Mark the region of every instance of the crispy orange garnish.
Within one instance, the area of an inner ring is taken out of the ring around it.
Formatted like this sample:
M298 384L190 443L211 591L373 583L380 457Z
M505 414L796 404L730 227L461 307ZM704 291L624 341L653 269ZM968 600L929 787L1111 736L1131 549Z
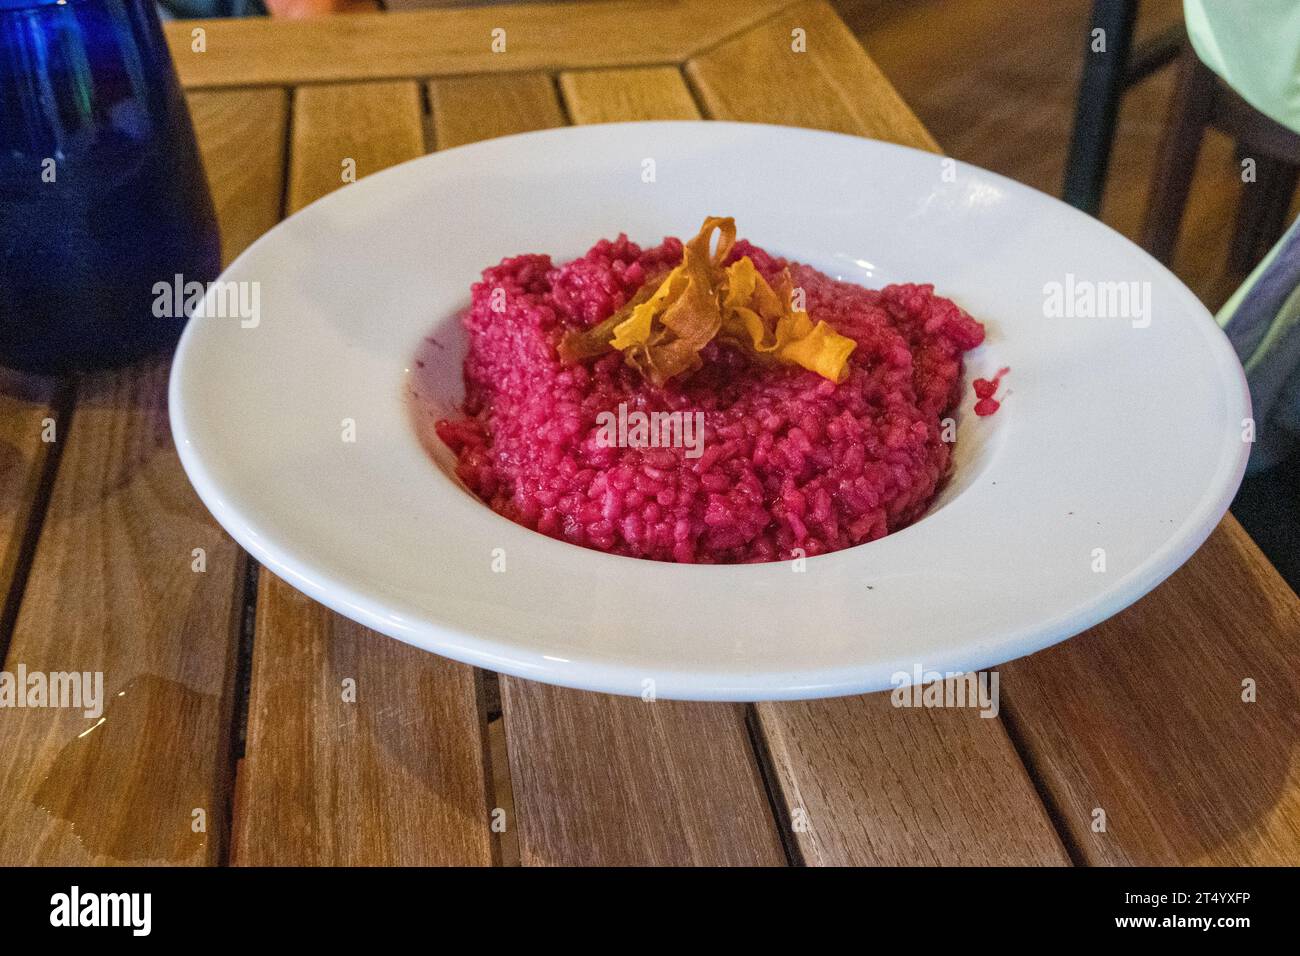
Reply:
M747 257L743 257L728 267L726 289L722 304L723 320L721 334L724 339L758 357L768 356L776 360L799 365L835 382L842 381L848 371L847 359L857 345L855 341L838 333L822 320L814 324L805 311L793 309L794 289L788 269L784 270L779 280L779 291L773 290Z
M677 376L695 371L702 363L699 353L715 336L759 359L797 364L838 383L847 375L847 359L857 344L821 321L814 324L805 311L793 309L794 291L788 269L782 274L778 290L772 289L747 256L724 268L722 264L735 243L736 225L731 217L708 217L697 235L684 246L683 261L656 286L650 280L614 315L588 330L566 334L558 347L562 361L573 362L599 356L612 348L624 352L626 363L658 386ZM716 247L712 249L714 231L719 233Z

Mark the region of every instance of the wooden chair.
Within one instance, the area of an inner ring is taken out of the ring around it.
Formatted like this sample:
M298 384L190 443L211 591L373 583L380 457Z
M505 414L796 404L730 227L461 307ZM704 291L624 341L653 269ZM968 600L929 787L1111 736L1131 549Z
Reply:
M1136 46L1132 42L1140 0L1095 0L1084 56L1084 67L1076 103L1075 121L1067 158L1062 197L1066 202L1094 216L1099 213L1120 105L1127 89L1177 58L1185 38L1181 23ZM1103 31L1106 45L1104 52L1092 52L1092 36L1098 30Z
M1280 238L1288 222L1288 213L1300 170L1300 136L1251 107L1204 65L1188 44L1182 54L1179 77L1156 168L1149 203L1140 240L1144 248L1165 264L1172 258L1205 129L1211 125L1236 140L1239 160L1255 160L1255 178L1243 191L1228 263L1230 274L1246 275Z

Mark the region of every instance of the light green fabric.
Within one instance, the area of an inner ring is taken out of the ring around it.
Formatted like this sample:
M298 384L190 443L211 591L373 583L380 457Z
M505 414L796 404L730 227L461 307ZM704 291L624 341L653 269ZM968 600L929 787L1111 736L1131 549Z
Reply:
M1222 309L1217 317L1243 363L1250 386L1257 436L1250 464L1251 471L1266 468L1290 452L1300 434L1300 224L1295 224ZM1300 133L1300 0L1183 0L1187 30L1197 56L1252 107L1290 129Z
M1198 57L1252 106L1288 128L1300 133L1300 0L1183 0L1187 31Z

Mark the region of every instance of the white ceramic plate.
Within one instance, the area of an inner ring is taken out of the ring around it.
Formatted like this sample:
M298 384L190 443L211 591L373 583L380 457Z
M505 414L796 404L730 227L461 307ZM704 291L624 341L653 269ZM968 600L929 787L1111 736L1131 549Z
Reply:
M853 137L770 126L721 123L645 123L569 128L498 139L426 157L350 184L285 221L244 252L222 279L260 284L260 323L246 329L237 317L191 320L177 353L171 383L171 423L185 469L214 517L257 559L308 595L374 629L439 654L506 673L581 688L675 698L752 700L824 696L887 689L899 674L989 667L1070 637L1126 607L1176 569L1209 536L1239 484L1249 447L1241 438L1249 403L1241 367L1208 312L1171 274L1122 236L1051 198L993 174L916 151ZM742 237L863 285L928 281L987 324L987 343L967 357L967 380L1010 365L999 413L977 419L969 386L962 401L954 478L925 518L883 540L793 565L687 566L610 556L550 539L496 516L455 482L446 448L431 461L413 431L404 397L411 358L431 330L446 348L430 372L453 415L466 339L455 319L481 269L510 254L545 251L562 261L623 230L643 245L694 232L705 214L735 215ZM1051 284L1138 283L1127 311L1116 296L1085 318L1047 316ZM494 549L504 549L506 571L492 571ZM343 442L343 419L355 422L355 442Z

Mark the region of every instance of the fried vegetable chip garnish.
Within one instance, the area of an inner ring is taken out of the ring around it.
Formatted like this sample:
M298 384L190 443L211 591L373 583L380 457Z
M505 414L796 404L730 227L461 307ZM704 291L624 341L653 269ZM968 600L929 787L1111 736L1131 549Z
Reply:
M682 262L657 283L648 280L623 307L599 324L583 331L566 333L559 346L560 358L567 362L585 361L614 349L623 352L627 364L657 386L695 371L703 364L699 353L716 337L758 360L799 365L838 383L848 374L848 358L857 344L822 321L814 323L804 310L794 308L794 286L787 267L774 290L746 256L726 267L722 266L735 243L736 227L732 217L708 217L695 237L684 245Z

